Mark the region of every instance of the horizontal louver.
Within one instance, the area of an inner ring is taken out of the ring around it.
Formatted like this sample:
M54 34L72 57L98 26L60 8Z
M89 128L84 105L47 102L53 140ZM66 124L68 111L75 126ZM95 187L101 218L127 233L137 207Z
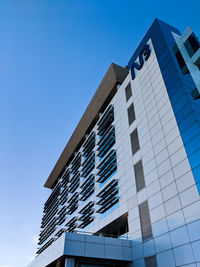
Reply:
M68 232L72 232L76 229L77 225L77 220L79 220L75 217L74 217L64 226L67 226L67 230Z
M80 183L80 172L75 173L72 177L71 177L69 185L69 191L70 193L74 193L78 187Z
M97 181L101 183L105 182L111 176L115 173L117 169L117 165L116 154L115 150L111 150L108 154L101 162L98 166L99 172L97 173L99 177Z
M68 169L67 168L61 178L61 183L64 188L67 188L70 178L70 170Z
M52 237L46 244L39 249L36 253L39 254L45 250L45 249L51 245L54 240Z
M94 168L95 166L95 152L91 151L93 152L90 152L90 153L85 161L84 160L82 171L82 176L85 178L89 175Z
M58 220L57 224L60 225L65 221L65 219L67 212L67 208L64 206L58 213L59 217L58 215Z
M77 192L75 193L74 193L72 197L69 199L67 209L67 214L71 215L78 207L78 196L79 196Z
M94 192L94 188L95 180L94 175L90 175L84 182L81 186L81 190L82 189L80 193L81 197L80 196L80 200L84 201L88 199Z
M98 143L98 152L99 150L98 156L101 158L103 158L112 147L114 145L115 141L115 129L113 125L111 125L104 134Z
M104 115L103 115L98 123L98 135L101 136L102 136L112 123L114 120L114 108L111 104L111 107L110 105L106 111L105 111Z
M88 156L95 146L95 134L96 133L92 132L85 142L83 146L83 156L87 158Z
M93 202L89 202L79 213L82 215L79 218L79 220L82 222L79 224L79 228L84 228L91 223L94 219L94 204Z
M75 174L81 165L81 153L80 152L78 153L77 154L71 164L71 173L74 174Z
M118 181L116 180L112 180L97 196L101 199L96 203L101 207L96 211L99 213L104 213L113 206L119 201L118 190Z

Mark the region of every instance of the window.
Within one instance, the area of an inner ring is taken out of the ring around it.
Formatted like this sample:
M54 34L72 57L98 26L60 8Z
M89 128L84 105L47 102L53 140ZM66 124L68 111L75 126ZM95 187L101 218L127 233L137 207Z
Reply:
M82 229L83 229L87 226L92 222L93 222L94 218L94 202L91 201L79 211L80 216L79 219L80 223L78 227Z
M177 48L177 44L174 48L174 52L178 63L182 73L184 74L188 74L189 72L188 68L187 67L184 59L178 47Z
M111 208L116 204L117 204L119 200L118 189L118 181L113 179L110 183L99 192L97 196L99 199L99 200L96 204L100 206L100 208L95 212L102 214L104 213Z
M147 258L145 258L145 266L148 267L157 267L156 255L155 257L155 255Z
M134 107L133 102L128 109L127 113L128 111L128 115L129 125L133 124L132 123L135 119L135 114Z
M131 140L132 151L133 155L140 149L138 135L137 129L135 129L131 134L130 136Z
M144 176L143 169L142 161L141 160L134 165L134 170L135 174L136 184L137 192L144 188L145 186Z
M113 148L104 158L100 163L97 168L99 171L97 173L98 177L97 182L101 183L102 184L114 175L117 171L117 159L116 152Z
M197 38L194 33L192 33L185 42L184 44L190 57L192 57L200 47L200 44Z
M132 95L131 86L131 85L129 82L125 89L126 97L126 101L128 101Z
M125 237L129 231L128 226L128 213L125 213L116 219L105 226L97 232L95 233L102 236L112 237L117 238L123 236Z
M200 99L200 94L197 88L195 88L191 93L192 96L194 100L196 100Z
M139 209L140 219L142 235L143 241L152 237L152 230L150 218L148 204L148 202L146 201L144 202L139 205ZM150 266L149 264L148 266Z

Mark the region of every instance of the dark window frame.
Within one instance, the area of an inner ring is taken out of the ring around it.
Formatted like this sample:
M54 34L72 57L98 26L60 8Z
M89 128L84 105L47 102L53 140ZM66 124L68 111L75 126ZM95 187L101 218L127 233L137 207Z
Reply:
M133 155L138 151L140 150L140 147L138 134L137 127L130 135L131 144L132 152Z
M145 267L157 267L157 262L156 255L155 255L148 257L144 258L145 262Z
M135 175L136 185L137 192L138 192L144 188L145 188L145 182L143 168L142 160L139 160L134 166L134 171Z
M129 126L134 122L136 118L135 117L135 112L134 105L132 102L131 104L128 108L127 110L128 118Z
M132 95L131 83L129 82L127 86L125 88L126 101L127 103L129 99L130 99Z
M152 230L152 226L149 211L148 201L147 200L137 206L139 207L139 211L140 219L141 229L142 237L143 241L148 240L153 237Z

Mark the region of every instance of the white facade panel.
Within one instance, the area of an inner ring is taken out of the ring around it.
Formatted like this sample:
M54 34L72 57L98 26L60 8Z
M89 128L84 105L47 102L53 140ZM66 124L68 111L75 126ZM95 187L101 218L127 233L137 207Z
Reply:
M99 258L126 259L133 262L126 266L144 267L148 258L155 255L158 267L189 266L198 266L200 260L198 252L200 247L200 198L179 124L166 87L166 81L163 76L151 38L147 42L152 52L140 70L135 70L135 78L133 79L130 72L91 131L95 136L95 143L92 149L95 156L94 169L84 176L85 165L90 166L91 157L87 162L86 144L90 137L90 133L75 155L81 154L81 162L75 174L71 175L69 185L73 181L72 176L80 172L80 183L74 191L69 193L69 198L78 195L77 208L70 214L66 214L65 219L58 228L45 242L55 237L59 230L68 227L74 231L88 232L102 235L113 234L116 238L106 239L108 243L95 245L91 242L84 244L80 241L74 241L75 246L68 248L71 254L76 255L76 249L83 256L89 257L94 252ZM94 184L90 186L95 190L88 199L82 200L84 184L90 175L94 178ZM116 246L115 242L119 244L121 236L131 239L131 247L124 251L120 246ZM181 38L174 35L178 46L183 50L183 54L187 60L186 50L182 47ZM131 84L131 97L126 101L126 88ZM134 109L134 115L129 115L128 110L133 103ZM64 207L69 208L69 199L66 203L58 208L58 212ZM74 218L76 222L73 230L68 225ZM67 169L74 169L74 157ZM196 69L188 62L188 66L194 73ZM92 220L87 224L88 214L92 215ZM130 116L134 116L133 122L129 126ZM105 153L111 143L112 138L116 140ZM90 205L94 205L86 210L86 216L83 210ZM115 170L110 176L109 174L115 166ZM81 228L81 222L87 225Z

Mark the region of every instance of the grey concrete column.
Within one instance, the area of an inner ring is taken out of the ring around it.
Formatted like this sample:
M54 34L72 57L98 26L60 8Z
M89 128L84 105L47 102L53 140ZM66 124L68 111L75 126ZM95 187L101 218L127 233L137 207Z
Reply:
M65 261L65 267L75 267L75 258L66 258Z

